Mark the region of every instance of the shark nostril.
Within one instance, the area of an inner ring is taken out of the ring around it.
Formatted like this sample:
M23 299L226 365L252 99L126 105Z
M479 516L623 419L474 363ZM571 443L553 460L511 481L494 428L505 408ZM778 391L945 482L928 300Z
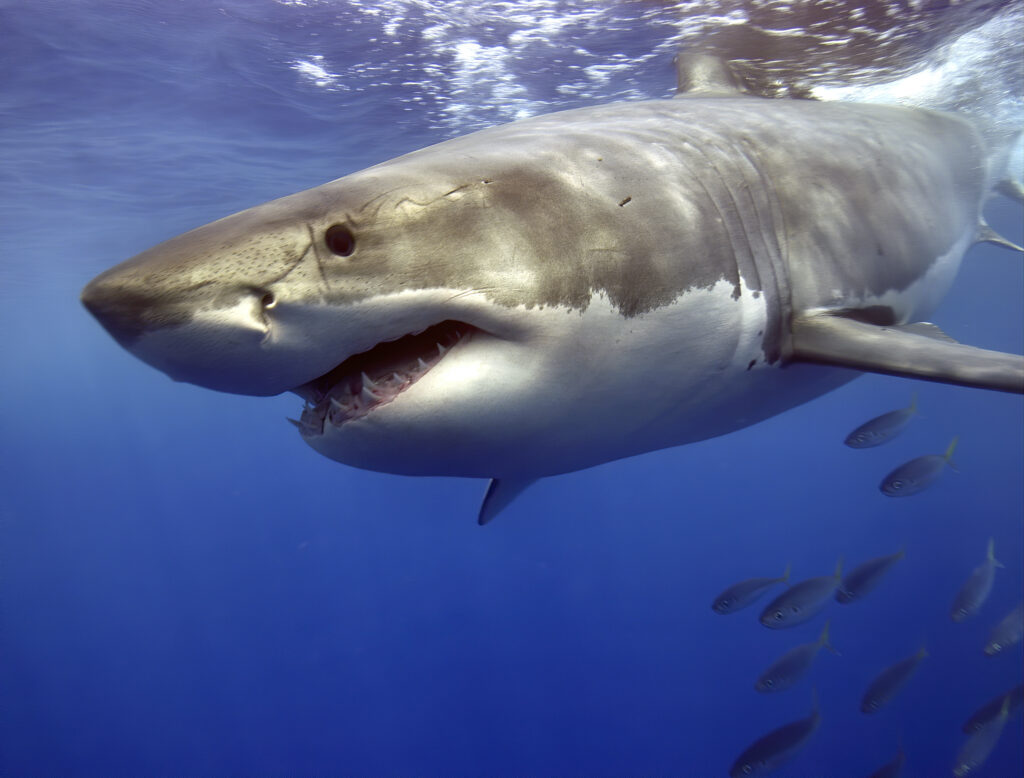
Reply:
M268 310L272 309L276 306L277 302L276 298L272 292L265 292L260 299L260 305L264 310Z

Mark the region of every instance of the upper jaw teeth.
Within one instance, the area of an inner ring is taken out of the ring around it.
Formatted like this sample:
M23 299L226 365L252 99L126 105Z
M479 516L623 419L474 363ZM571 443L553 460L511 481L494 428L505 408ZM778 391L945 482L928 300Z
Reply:
M449 330L449 346L435 341L436 355L430 351L416 357L415 362L407 362L396 368L393 361L388 373L372 378L364 371L340 380L328 390L314 390L310 392L312 404L308 401L299 421L289 419L305 438L322 434L326 423L338 426L350 420L364 416L378 406L390 402L437 364L454 345L469 335L464 328Z

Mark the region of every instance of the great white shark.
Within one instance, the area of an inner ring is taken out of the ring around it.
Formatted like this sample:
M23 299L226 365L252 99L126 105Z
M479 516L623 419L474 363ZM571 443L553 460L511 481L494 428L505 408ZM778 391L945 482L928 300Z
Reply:
M479 519L484 524L531 481L645 452L724 435L806 402L868 371L1019 393L1024 392L1024 357L960 345L925 321L948 291L967 250L980 240L1010 245L985 226L981 208L996 187L1008 191L1001 156L966 118L919 108L760 97L747 93L723 62L699 55L678 57L679 89L674 99L618 103L552 113L473 133L398 157L317 187L249 209L173 238L98 275L81 293L84 305L123 347L174 379L250 396L294 392L306 402L296 426L303 440L323 455L350 466L400 474L491 478Z

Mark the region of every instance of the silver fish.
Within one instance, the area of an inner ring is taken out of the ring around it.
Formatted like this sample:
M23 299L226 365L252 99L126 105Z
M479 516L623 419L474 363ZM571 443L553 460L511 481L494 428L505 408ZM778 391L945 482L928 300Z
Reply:
M761 624L769 628L775 629L792 627L810 620L822 610L834 594L841 581L843 558L839 558L833 575L808 579L793 585L776 597L762 612L759 619Z
M951 610L951 617L954 622L960 622L974 614L982 607L989 596L994 582L995 569L1004 566L994 556L994 538L989 538L986 557L984 561L974 569L955 597Z
M929 655L923 645L915 654L902 660L888 667L879 674L869 686L862 699L860 708L863 713L872 714L877 712L892 700L915 672L920 662Z
M788 582L792 565L787 564L782 576L774 578L765 577L748 579L732 585L725 589L714 599L711 607L717 613L724 615L732 613L749 606L765 594L768 589L775 584Z
M990 656L994 656L1006 649L1019 643L1024 635L1024 601L1022 601L1001 620L992 630L983 651Z
M913 495L925 489L941 475L947 465L955 468L951 460L952 454L957 444L958 437L954 437L944 455L927 455L918 457L901 465L889 473L882 481L879 488L886 495L892 497L901 497Z
M776 769L792 759L803 747L820 725L820 715L816 692L813 692L813 708L809 716L786 724L766 734L747 747L732 765L729 772L730 778L737 778L764 774Z
M953 769L954 777L959 778L970 774L983 765L995 747L1004 729L1009 713L1009 698L1004 698L999 711L997 715L972 734L960 749Z
M1004 701L1008 701L1008 712L1012 713L1021 706L1024 701L1024 684L1020 684L1015 687L993 698L977 710L971 716L962 726L962 731L967 734L972 734L983 728L986 724L999 715Z
M906 758L906 754L901 746L899 751L895 758L872 773L868 778L898 778L902 773Z
M886 413L874 418L858 427L847 436L844 443L851 448L860 449L878 446L895 438L906 426L910 420L917 412L917 396L915 392L908 407Z
M791 687L807 673L821 648L826 648L833 653L839 654L829 641L829 622L826 622L818 640L797 646L784 654L772 664L759 678L755 684L755 690L765 693L782 691Z
M843 579L835 594L836 601L847 604L860 599L874 589L883 577L894 564L905 557L905 550L902 549L896 553L871 559L853 568Z

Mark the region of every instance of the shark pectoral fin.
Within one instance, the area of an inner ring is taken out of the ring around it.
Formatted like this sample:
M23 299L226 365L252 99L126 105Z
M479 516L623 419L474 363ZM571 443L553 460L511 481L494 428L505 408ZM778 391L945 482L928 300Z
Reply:
M981 349L957 343L932 324L920 323L897 326L880 326L830 314L795 316L792 325L792 361L831 365L865 371L1014 393L1024 394L1024 356Z
M523 491L537 479L491 479L485 492L478 515L478 524L482 526L490 522Z
M1005 196L1018 202L1024 203L1024 185L1019 181L1011 179L1007 179L998 183L996 187L997 192Z

